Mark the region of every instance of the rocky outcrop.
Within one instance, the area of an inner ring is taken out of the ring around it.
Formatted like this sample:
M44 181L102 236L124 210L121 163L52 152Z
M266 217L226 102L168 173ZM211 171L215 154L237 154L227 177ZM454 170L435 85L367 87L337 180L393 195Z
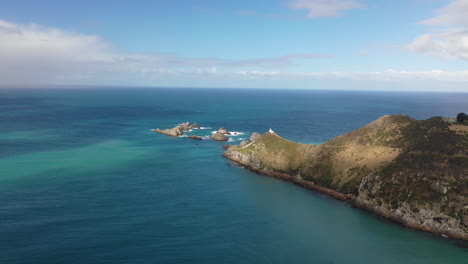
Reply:
M193 124L187 121L188 122L183 123L180 125L171 129L162 130L158 128L153 130L153 131L164 134L170 136L174 137L178 137L184 134L183 132L185 131L186 132L191 130L189 129L201 129L201 128L197 122L196 122Z
M188 137L188 138L196 140L203 140L203 138L199 136L195 135L186 136Z
M181 129L184 131L189 131L191 126L190 122L187 121L187 122L181 124Z
M222 133L216 132L218 133L216 133L212 135L211 136L212 139L218 141L228 141L228 137L227 137Z
M394 220L413 228L446 235L451 237L468 240L468 173L468 135L465 130L453 124L453 120L437 117L422 121L418 121L407 116L385 116L361 128L333 139L321 145L309 145L291 142L273 133L266 133L241 146L230 147L223 155L253 171L286 180L307 188L324 193L341 200L348 200L357 206Z
M201 128L197 122L196 122L192 124L191 127L193 129L201 129Z
M231 134L226 128L222 127L216 132L222 134L229 135Z
M253 132L250 138L250 140L251 142L256 140L257 139L261 137L262 136L258 133L257 132Z
M174 137L178 137L183 135L182 127L178 126L171 129L162 130L158 128L153 131L169 136Z

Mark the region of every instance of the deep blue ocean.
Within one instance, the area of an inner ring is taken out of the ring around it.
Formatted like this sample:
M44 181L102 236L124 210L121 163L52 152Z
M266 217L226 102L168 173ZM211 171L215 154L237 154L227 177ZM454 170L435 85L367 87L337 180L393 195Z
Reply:
M206 129L190 133L206 136L221 126L244 134L231 137L231 143L238 143L255 131L263 133L271 128L282 137L302 143L319 144L339 135L358 128L383 115L392 114L407 114L419 120L438 115L455 117L458 112L468 112L468 93L435 93L234 89L89 88L81 89L0 89L0 263L80 263L327 263L422 263L468 263L468 251L466 243L410 229L343 203L285 182L251 173L221 157L223 143L208 140L196 141L186 138L172 138L150 131L155 128L171 128L184 121L197 122Z

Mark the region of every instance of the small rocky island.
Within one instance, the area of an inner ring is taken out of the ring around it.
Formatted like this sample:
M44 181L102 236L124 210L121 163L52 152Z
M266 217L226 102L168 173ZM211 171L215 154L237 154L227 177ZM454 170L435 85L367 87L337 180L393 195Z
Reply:
M321 145L309 145L291 142L279 136L271 130L263 135L256 133L252 135L250 142L244 142L237 146L228 147L223 156L240 164L252 171L290 181L303 187L321 192L341 200L346 200L356 206L394 220L410 227L468 241L468 127L464 120L438 117L420 121L404 115L384 116L361 128L335 138Z
M211 136L212 139L218 141L227 141L230 139L225 135L231 135L231 134L226 128L222 127L218 129L218 131Z
M162 130L158 128L152 130L155 132L163 134L172 137L180 137L184 135L184 132L189 132L195 129L202 129L198 123L196 122L192 124L191 123L187 121L187 122L181 124L173 128L169 129ZM227 141L230 139L226 136L231 134L226 128L222 127L217 131L215 132L208 138L210 138L216 141ZM186 137L195 140L203 140L203 138L197 135L189 135Z
M187 122L180 124L180 125L170 129L162 130L158 128L154 129L153 131L169 136L174 137L178 137L184 135L184 133L193 129L201 129L201 128L197 122L196 122L192 124L191 123L187 121ZM199 138L195 137L193 137L197 135L195 135L190 138L197 139Z

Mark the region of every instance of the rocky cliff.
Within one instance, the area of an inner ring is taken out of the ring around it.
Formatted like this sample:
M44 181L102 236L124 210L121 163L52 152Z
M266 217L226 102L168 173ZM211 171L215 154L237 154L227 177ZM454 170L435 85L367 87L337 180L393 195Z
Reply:
M441 234L460 239L468 240L468 126L456 124L454 119L436 117L419 121L407 116L384 116L361 128L333 139L321 145L309 145L291 142L273 133L268 132L260 136L256 136L250 143L230 148L222 155L245 166L253 171L288 180L304 187L322 192L342 200L348 200L355 205L366 209L414 228Z

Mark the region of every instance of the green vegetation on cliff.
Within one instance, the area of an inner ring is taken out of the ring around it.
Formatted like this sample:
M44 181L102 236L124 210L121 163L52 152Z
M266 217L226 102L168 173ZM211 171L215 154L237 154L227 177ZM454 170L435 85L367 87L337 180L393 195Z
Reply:
M464 124L468 124L468 115L467 115L464 113L459 113L456 118L457 120L457 122Z

